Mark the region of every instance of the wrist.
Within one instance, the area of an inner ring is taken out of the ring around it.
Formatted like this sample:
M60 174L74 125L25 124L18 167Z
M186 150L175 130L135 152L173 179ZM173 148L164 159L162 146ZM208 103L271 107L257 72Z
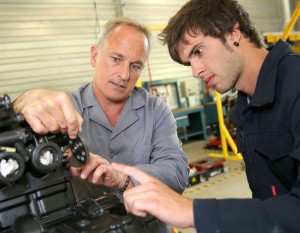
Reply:
M193 228L195 227L194 216L194 209L193 205L194 205L193 199L188 199L188 204L187 202L188 210L188 214L189 218L188 216L189 226L187 227L191 227Z
M122 187L117 189L121 194L127 189L131 181L130 176L127 176L125 180L125 182L123 186Z

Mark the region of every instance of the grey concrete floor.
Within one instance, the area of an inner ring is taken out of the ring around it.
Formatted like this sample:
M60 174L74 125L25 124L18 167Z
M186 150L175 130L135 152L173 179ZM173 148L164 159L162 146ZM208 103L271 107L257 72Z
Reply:
M225 160L224 166L228 167L229 171L226 173L222 173L210 178L207 182L201 183L190 187L186 189L183 195L190 198L215 198L219 199L228 198L250 198L251 194L244 171L243 162L239 161L229 160ZM196 141L189 141L183 142L183 149L187 155L189 163L202 159L206 158L211 153L218 153L222 154L222 150L209 150L204 148L208 141L194 140ZM196 233L195 229L176 229L183 233Z

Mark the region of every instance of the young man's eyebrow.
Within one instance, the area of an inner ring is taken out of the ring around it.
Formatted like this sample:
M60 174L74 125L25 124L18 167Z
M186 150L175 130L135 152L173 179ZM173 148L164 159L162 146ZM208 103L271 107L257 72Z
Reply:
M190 59L192 56L196 48L196 47L200 46L197 44L193 46L189 53L188 58Z

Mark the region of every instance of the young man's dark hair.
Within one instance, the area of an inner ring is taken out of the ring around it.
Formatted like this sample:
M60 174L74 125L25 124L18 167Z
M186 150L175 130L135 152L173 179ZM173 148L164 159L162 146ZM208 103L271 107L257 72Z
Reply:
M164 30L159 34L159 38L163 43L168 45L170 55L175 62L182 63L178 55L177 45L180 41L184 41L184 36L186 32L192 35L198 35L200 31L206 36L211 36L219 39L225 43L225 34L231 31L234 25L238 22L240 31L256 46L259 48L264 47L259 34L253 25L249 15L239 3L235 0L193 0L188 2L170 19L168 24Z

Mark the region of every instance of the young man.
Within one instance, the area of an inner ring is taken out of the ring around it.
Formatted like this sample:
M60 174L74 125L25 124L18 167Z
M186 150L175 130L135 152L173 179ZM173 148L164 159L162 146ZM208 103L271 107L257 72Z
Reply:
M222 200L208 199L189 200L175 193L160 182L142 173L136 169L120 165L114 166L118 170L124 170L125 174L138 178L142 184L124 193L126 207L132 213L143 216L149 213L172 225L180 227L196 227L197 231L202 233L223 232L255 233L292 232L300 232L300 81L300 56L290 53L290 46L281 40L270 49L263 48L259 35L251 22L248 14L236 0L191 0L182 7L170 20L167 26L160 35L161 40L168 45L171 57L177 62L184 65L191 66L194 78L200 78L209 86L221 93L225 93L233 88L239 91L235 106L231 112L231 118L237 128L237 144L239 152L243 153L248 181L253 194L253 199L226 199Z
M77 190L80 196L99 197L99 190L108 191L103 186L101 190L98 185L102 185L120 194L125 190L132 188L137 182L126 175L113 169L110 163L115 162L131 165L139 168L148 174L156 177L178 193L182 193L188 183L189 168L186 156L182 150L182 145L177 135L176 122L172 113L165 103L158 98L150 95L145 89L134 87L149 55L150 49L150 32L144 27L130 19L123 18L109 21L106 25L96 45L91 47L91 65L95 68L93 82L86 84L73 94L69 94L47 90L32 90L25 93L14 102L14 111L22 113L34 131L41 134L50 132L54 133L59 132L68 133L70 137L75 137L80 130L87 143L91 154L89 163L79 168L72 167L72 174L98 186L93 186L97 191L88 187L89 192L83 191L81 185ZM150 232L166 232L167 229L153 228Z

